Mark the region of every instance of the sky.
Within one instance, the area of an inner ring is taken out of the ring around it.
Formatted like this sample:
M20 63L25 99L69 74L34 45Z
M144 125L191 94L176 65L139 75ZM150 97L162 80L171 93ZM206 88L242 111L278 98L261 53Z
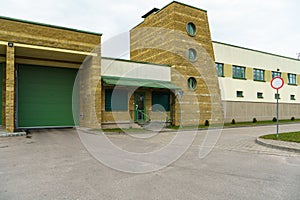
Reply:
M300 0L182 0L180 2L196 7L207 10L209 18L212 40L226 43L258 50L290 57L297 58L297 53L300 53L300 14L298 10L300 7ZM169 0L70 0L0 0L3 1L0 5L0 16L3 16L32 21L61 26L100 33L103 34L102 41L107 43L119 35L126 35L130 29L144 20L141 17L153 8L161 8L173 1Z

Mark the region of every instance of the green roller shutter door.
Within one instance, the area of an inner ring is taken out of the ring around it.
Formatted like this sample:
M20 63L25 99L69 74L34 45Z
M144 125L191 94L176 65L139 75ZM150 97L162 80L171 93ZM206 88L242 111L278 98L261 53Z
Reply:
M18 128L39 127L59 127L74 126L74 123L72 111L72 96L73 86L78 70L73 69L39 66L23 65L19 65L18 72Z
M2 85L3 81L2 83L3 79L3 64L0 63L0 123L2 126Z

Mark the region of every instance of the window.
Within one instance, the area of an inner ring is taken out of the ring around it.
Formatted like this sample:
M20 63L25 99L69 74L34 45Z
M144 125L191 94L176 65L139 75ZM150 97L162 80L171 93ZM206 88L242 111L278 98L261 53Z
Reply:
M219 77L223 77L224 75L223 68L224 70L224 64L220 63L216 63L216 65L217 73Z
M275 94L275 99L280 99L280 94Z
M257 98L261 99L265 98L263 96L263 93L261 92L257 92Z
M272 74L272 78L277 77L281 77L281 72L277 72L273 71Z
M256 69L253 70L254 74L254 80L257 81L264 81L264 70Z
M238 78L245 79L245 67L235 66L233 66L232 69L233 74L233 78Z
M170 111L170 93L166 92L153 92L152 95L152 111Z
M288 84L292 85L296 85L296 74L288 74Z
M193 90L196 89L197 83L196 79L192 77L188 79L188 85L189 89Z
M197 54L195 49L191 48L188 50L188 59L191 61L195 61L196 59Z
M237 91L236 94L237 97L245 97L243 95L243 91Z
M195 24L194 24L191 22L187 24L186 27L187 32L190 36L194 36L196 33L196 28Z
M125 90L120 90L106 89L105 92L105 111L127 111L128 109L128 92Z
M290 95L290 100L296 100L295 95Z

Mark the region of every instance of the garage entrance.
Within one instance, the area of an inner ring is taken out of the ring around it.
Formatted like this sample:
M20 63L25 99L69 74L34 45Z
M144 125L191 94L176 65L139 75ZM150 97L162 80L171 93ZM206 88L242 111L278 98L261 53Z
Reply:
M29 65L18 65L18 92L17 99L18 103L17 114L17 127L19 128L66 127L70 127L74 126L74 123L72 111L72 96L73 86L77 73L78 69L61 68Z

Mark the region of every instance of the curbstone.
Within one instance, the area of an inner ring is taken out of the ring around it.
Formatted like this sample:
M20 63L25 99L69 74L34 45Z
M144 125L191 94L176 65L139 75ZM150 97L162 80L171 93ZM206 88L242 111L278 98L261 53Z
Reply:
M273 140L269 139L271 140L264 139L257 137L255 141L257 144L267 147L275 149L283 150L293 152L300 153L300 144L298 148L297 146L297 142L296 145L288 146L289 145L293 144L292 142L284 142L288 144L288 145L283 144L278 144L278 141Z

